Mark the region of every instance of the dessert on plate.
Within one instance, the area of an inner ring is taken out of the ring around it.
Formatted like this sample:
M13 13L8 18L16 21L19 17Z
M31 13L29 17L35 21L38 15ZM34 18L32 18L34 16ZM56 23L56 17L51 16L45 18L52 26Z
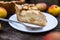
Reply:
M18 21L28 23L35 24L41 26L45 26L47 22L46 17L41 11L37 9L37 6L36 8L34 4L28 4L18 5L16 4L15 6L17 18Z

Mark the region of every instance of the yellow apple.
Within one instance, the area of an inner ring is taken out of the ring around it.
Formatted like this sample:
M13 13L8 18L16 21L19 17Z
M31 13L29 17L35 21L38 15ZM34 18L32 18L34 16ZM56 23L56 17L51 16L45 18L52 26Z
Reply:
M53 15L56 16L58 16L60 13L60 7L57 5L52 5L48 8L48 12Z
M44 11L47 9L47 4L45 3L40 3L36 4L36 6L39 10Z
M7 12L5 8L1 7L0 8L0 17L3 18L7 17Z

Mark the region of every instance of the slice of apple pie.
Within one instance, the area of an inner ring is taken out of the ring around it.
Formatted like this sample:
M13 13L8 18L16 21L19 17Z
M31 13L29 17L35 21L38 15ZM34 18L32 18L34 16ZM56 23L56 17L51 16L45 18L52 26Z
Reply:
M42 13L40 10L34 9L28 9L30 8L26 5L17 5L15 6L17 17L18 21L29 23L36 24L41 26L45 26L47 21L46 18L47 17L43 14ZM25 6L25 7L24 8L24 6Z

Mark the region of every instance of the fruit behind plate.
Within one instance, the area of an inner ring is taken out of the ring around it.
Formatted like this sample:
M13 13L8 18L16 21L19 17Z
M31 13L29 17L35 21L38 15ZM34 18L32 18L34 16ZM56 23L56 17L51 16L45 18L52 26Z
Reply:
M47 4L45 3L37 3L36 6L39 10L44 11L47 9Z
M60 13L60 7L57 5L52 5L48 8L48 12L53 15L56 16L58 16Z
M7 17L7 12L5 8L1 7L0 8L0 18L4 18Z

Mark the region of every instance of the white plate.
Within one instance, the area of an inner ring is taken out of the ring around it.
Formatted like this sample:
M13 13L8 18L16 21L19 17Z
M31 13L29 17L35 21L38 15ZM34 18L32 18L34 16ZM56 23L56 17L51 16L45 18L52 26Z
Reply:
M20 31L33 33L44 32L54 29L57 25L58 23L57 19L53 16L47 13L42 13L46 16L47 22L46 26L41 29L37 30L28 30L24 25L12 22L9 22L10 25L15 29L19 30ZM12 15L9 19L10 20L18 21L17 20L16 14Z

